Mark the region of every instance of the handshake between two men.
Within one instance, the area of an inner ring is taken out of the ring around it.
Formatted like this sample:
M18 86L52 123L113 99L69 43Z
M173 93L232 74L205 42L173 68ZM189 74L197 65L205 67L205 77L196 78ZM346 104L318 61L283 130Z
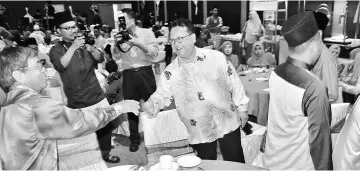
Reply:
M118 113L129 113L127 112L133 113L138 116L140 113L140 111L143 111L150 116L156 116L156 114L160 111L158 102L154 104L152 100L150 100L146 102L143 101L145 100L140 100L140 102L133 100L122 100L121 102L115 103L111 105L117 112Z

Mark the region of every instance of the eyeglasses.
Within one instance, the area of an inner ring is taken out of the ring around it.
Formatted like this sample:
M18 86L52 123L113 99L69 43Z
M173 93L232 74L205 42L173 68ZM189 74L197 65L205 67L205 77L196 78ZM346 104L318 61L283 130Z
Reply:
M41 70L43 69L43 63L40 59L40 62L39 60L35 66L26 66L19 69L31 68L35 68Z
M59 28L63 29L67 31L74 30L78 27L76 26L73 26L69 27L61 27Z
M194 33L192 33L188 35L183 37L179 37L176 39L171 39L167 42L170 43L172 45L173 45L177 42L178 43L183 43L184 39L185 38L193 34Z

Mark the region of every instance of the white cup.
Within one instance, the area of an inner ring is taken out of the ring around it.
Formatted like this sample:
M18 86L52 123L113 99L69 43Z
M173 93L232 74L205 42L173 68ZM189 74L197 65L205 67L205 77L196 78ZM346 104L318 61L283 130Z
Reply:
M169 155L164 155L160 157L159 162L161 169L171 169L173 164L173 157Z

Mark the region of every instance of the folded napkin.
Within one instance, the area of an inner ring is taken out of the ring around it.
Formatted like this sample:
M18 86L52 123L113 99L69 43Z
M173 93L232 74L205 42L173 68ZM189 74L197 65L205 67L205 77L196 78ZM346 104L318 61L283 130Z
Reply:
M268 81L268 78L262 77L254 79L257 81Z

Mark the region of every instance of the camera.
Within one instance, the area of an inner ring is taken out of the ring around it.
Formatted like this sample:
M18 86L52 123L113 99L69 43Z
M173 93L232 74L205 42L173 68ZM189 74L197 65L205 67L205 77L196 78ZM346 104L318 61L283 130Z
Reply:
M86 26L82 24L78 24L79 31L76 36L76 37L80 37L84 36L85 44L92 45L92 46L95 45L95 39L94 37L90 35L90 30L86 28Z
M131 30L123 30L119 32L115 35L119 37L120 37L120 41L118 38L117 43L118 44L122 44L130 40L132 38L129 36L133 34Z
M125 53L129 51L131 47L130 47L126 50L123 49L121 45L126 42L130 40L131 39L130 35L132 35L132 31L130 30L123 30L119 32L115 35L116 39L116 46L121 52Z

